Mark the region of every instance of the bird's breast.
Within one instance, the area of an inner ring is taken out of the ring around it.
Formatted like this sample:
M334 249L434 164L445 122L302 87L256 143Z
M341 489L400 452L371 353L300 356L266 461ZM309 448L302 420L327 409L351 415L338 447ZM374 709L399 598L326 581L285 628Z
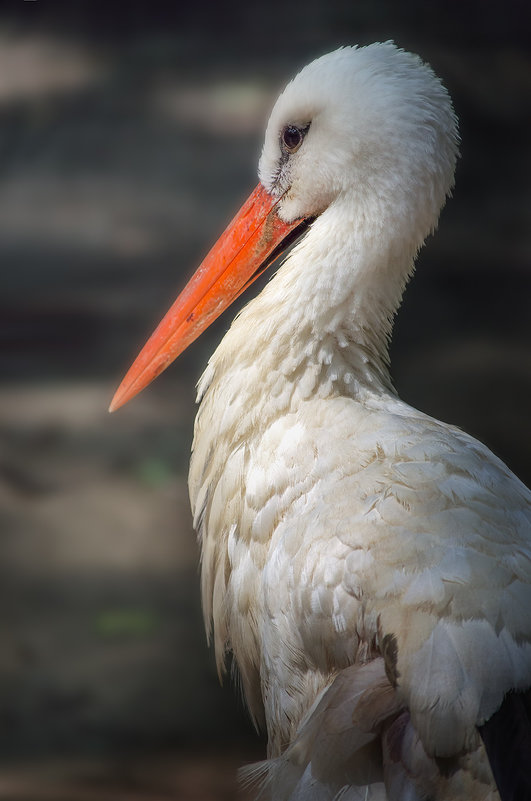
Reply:
M274 718L281 737L285 738L334 671L355 661L361 644L365 657L371 652L376 634L376 621L367 619L362 581L353 589L345 579L345 566L355 564L369 576L371 557L361 534L356 542L354 519L362 516L370 504L370 492L353 492L352 482L366 464L374 459L374 430L369 442L362 442L368 426L367 411L346 396L301 397L282 407L282 396L274 395L259 408L238 398L222 404L222 387L213 385L206 394L197 420L190 479L192 504L202 547L202 577L203 605L208 626L212 620L219 665L229 648L235 655L250 708L259 719L261 702L265 704L267 718ZM359 444L358 450L352 436L357 431Z

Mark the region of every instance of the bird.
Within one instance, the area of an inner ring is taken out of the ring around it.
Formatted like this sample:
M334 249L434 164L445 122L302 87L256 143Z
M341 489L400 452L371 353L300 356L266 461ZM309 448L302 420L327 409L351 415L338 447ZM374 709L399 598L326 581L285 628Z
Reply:
M260 158L258 186L217 242L145 346L116 393L110 410L121 407L163 370L291 244L292 248L269 282L238 314L200 377L189 479L191 506L201 551L201 590L206 629L214 645L220 676L232 663L253 722L268 733L267 759L243 769L243 780L256 783L257 798L277 801L523 801L531 798L531 690L531 493L503 462L474 437L401 401L390 378L389 347L394 318L423 241L435 230L441 210L452 191L459 146L458 124L448 92L428 64L391 42L342 47L309 63L288 83L272 109Z

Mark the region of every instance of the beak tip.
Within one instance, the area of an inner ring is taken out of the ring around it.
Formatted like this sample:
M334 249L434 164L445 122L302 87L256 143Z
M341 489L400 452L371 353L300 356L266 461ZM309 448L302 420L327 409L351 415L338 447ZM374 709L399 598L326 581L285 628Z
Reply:
M122 388L119 388L115 393L108 408L108 412L112 414L120 408L127 402L127 398L124 392L119 390Z

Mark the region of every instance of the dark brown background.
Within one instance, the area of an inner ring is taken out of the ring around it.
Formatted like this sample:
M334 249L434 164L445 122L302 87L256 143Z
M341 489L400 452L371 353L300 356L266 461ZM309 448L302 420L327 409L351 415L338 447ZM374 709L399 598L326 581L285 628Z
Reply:
M143 340L256 181L256 164L268 111L279 88L302 64L339 45L389 39L422 55L446 81L461 121L462 151L454 197L443 214L438 234L428 242L397 322L392 371L403 398L424 410L463 427L487 442L528 484L531 480L530 152L531 64L526 3L405 0L326 0L204 3L90 2L58 3L24 1L0 5L0 377L0 628L0 799L234 799L234 769L240 762L261 757L263 745L251 731L234 691L219 688L201 624L195 543L188 510L186 474L194 411L194 383L234 313L230 312L141 397L112 418L105 412L113 390Z

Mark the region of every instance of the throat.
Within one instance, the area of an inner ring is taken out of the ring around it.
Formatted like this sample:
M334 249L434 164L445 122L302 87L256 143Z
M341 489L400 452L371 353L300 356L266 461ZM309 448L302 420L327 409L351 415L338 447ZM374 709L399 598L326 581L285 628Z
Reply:
M279 297L287 297L280 274L260 296L251 302L239 315L212 358L200 388L201 395L212 382L231 393L226 399L229 405L237 404L242 409L267 409L277 414L313 397L327 398L336 396L363 397L368 393L394 393L388 367L388 332L391 324L386 318L378 328L368 324L366 318L360 323L348 300L325 309L308 297L296 307L280 304Z
M404 277L392 286L388 278L389 268L378 262L371 274L372 281L362 272L351 274L349 265L333 271L325 264L320 271L306 270L301 261L302 253L292 255L260 295L246 307L233 326L239 330L241 343L246 331L251 333L252 340L239 349L234 358L258 358L264 368L280 369L287 378L305 370L319 374L324 390L343 384L348 395L364 388L392 390L389 368L389 349L394 318L409 271L404 270Z
M282 406L313 396L345 395L355 397L370 393L394 393L390 376L388 352L394 316L400 303L405 284L412 271L415 247L401 243L395 246L378 233L370 237L353 222L346 228L343 214L339 227L329 209L315 220L307 234L297 245L264 290L242 310L211 360L199 388L201 397L214 380L235 388L252 403L249 395L278 398Z

